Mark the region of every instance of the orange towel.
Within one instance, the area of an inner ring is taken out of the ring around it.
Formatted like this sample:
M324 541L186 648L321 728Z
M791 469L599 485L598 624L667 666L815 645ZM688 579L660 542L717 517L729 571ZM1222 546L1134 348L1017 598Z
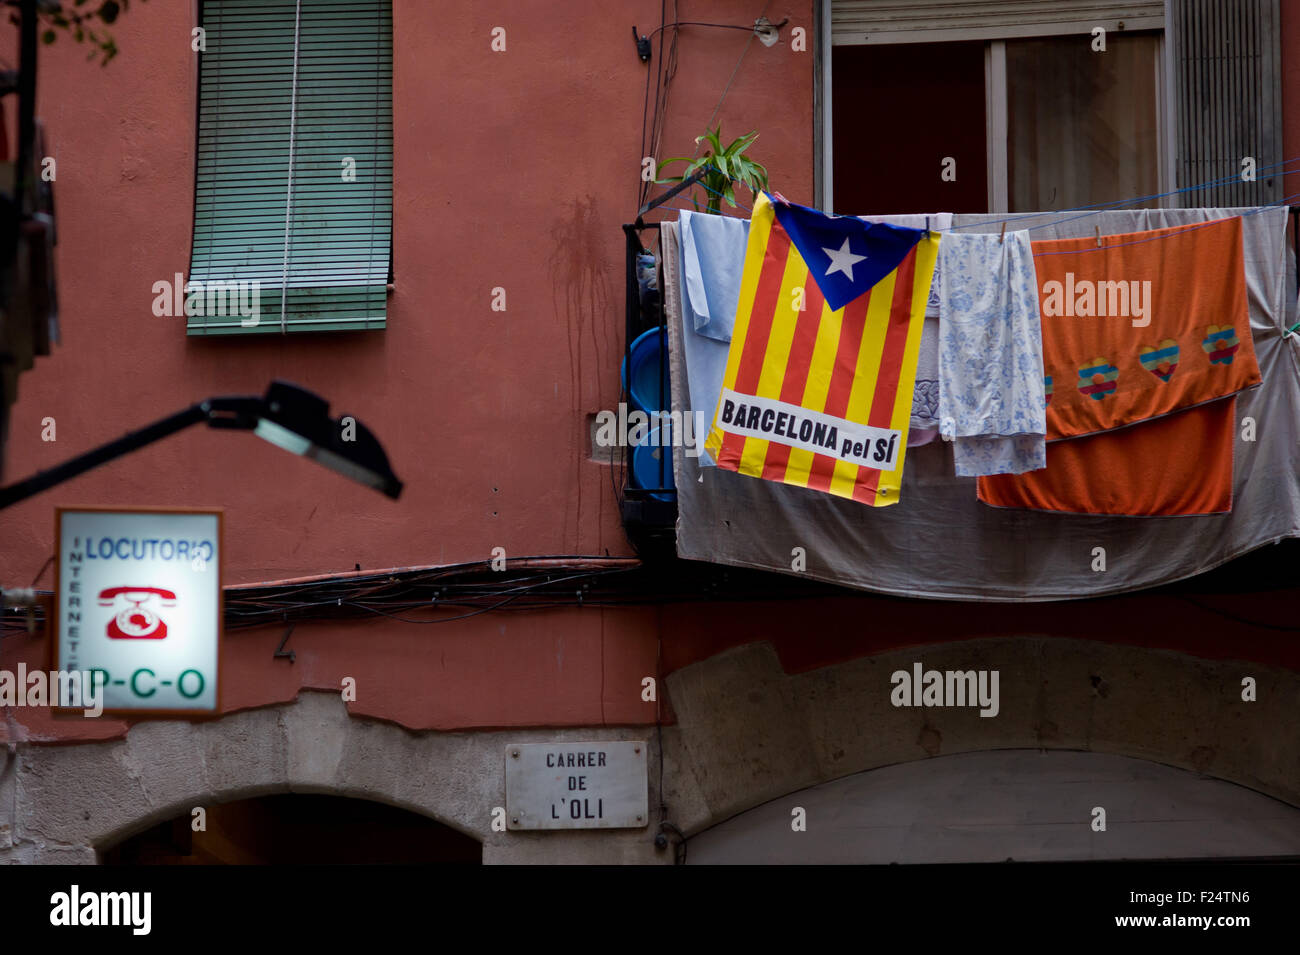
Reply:
M979 478L977 495L982 502L997 507L1015 507L1068 513L1137 516L1181 516L1230 512L1232 504L1233 457L1235 434L1235 398L1227 398L1115 431L1047 444L1047 468L1021 475L1000 475Z
M1250 332L1240 217L1184 226L1102 237L1101 249L1094 238L1033 242L1043 329L1044 373L1052 384L1047 412L1047 441L1106 431L1226 396L1261 382Z
M1036 472L980 478L978 498L989 505L1081 514L1166 516L1220 513L1231 511L1235 401L1228 397L1261 381L1250 331L1240 216L1185 226L1102 237L1100 249L1095 238L1033 242L1040 297L1047 403L1047 467Z

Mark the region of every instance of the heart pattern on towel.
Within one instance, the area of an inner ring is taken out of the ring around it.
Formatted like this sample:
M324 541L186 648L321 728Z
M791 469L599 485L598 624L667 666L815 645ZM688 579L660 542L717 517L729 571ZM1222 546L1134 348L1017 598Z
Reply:
M1103 357L1098 357L1078 367L1079 380L1078 389L1082 394L1096 400L1101 400L1114 392L1117 387L1118 369Z
M1207 328L1207 337L1202 341L1202 346L1212 364L1218 363L1231 364L1240 343L1233 326L1227 325L1222 326L1212 325Z
M1167 383L1178 367L1180 350L1176 341L1172 339L1164 339L1156 346L1144 346L1139 349L1139 358L1142 366L1163 382Z

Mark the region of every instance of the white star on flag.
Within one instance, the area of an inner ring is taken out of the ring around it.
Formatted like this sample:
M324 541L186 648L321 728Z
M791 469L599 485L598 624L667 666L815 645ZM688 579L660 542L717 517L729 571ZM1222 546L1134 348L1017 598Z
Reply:
M844 241L839 250L835 250L823 247L823 251L831 258L831 264L826 271L826 277L837 271L846 275L850 282L854 281L852 270L855 263L865 260L866 256L852 253L849 248L849 238L845 237Z

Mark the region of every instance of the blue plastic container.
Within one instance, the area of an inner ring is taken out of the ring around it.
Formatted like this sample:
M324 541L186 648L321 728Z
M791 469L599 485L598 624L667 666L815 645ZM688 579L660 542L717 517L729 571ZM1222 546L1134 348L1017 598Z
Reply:
M657 326L641 334L632 343L629 356L625 357L621 371L623 387L628 389L633 407L648 412L662 410L667 407L668 387L667 359L660 342L660 335L664 335L666 346L666 331Z
M653 488L676 489L673 474L671 425L663 428L665 446L659 446L661 427L652 428L641 443L633 447L631 458L633 484L640 488ZM664 501L675 500L675 489L670 493L664 492L650 494L652 498Z

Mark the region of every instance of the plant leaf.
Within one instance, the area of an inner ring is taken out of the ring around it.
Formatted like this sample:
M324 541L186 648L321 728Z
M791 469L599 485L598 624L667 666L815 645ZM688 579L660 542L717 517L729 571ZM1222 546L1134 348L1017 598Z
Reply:
M750 133L736 139L728 146L726 151L730 154L738 154L743 151L754 142L758 135L758 131L751 131Z
M696 184L704 191L705 208L711 213L720 214L723 200L732 208L738 205L735 194L736 185L741 186L756 194L767 187L768 176L765 167L741 154L758 138L758 130L753 130L723 146L721 139L721 123L714 129L708 129L694 140L697 146L707 144L708 150L698 158L673 157L658 164L661 172L665 166L680 162L686 163L680 175L655 180L662 184L683 182L694 177L702 171L703 175ZM701 208L697 193L691 193L690 200L697 211Z

